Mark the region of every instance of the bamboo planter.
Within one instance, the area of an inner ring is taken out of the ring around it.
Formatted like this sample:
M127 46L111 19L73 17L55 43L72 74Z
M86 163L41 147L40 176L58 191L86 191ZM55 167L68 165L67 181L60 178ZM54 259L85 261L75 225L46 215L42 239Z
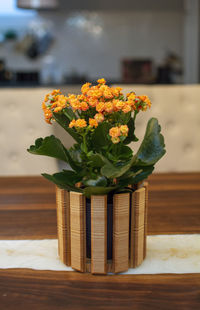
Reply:
M147 216L148 185L146 182L143 186L131 194L127 193L117 194L113 195L113 204L107 201L108 197L106 195L98 196L91 196L90 200L86 200L85 196L80 193L63 190L56 187L57 215L58 241L58 249L60 258L63 263L80 272L90 272L93 274L105 274L108 272L118 273L128 270L129 267L134 268L140 265L143 261L146 255Z

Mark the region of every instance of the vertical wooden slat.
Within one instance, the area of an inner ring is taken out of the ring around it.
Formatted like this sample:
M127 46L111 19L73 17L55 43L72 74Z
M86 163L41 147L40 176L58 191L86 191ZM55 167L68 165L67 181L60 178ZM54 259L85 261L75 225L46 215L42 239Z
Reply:
M132 200L131 221L131 226L130 247L130 267L136 267L142 263L144 254L144 228L145 206L145 188L143 187L134 192L132 195Z
M63 189L56 187L56 192L57 212L57 223L58 243L58 251L61 261L68 266L72 265L71 264L71 256L70 251L71 253L70 238L70 211L69 196L69 192Z
M130 196L129 192L124 194L118 194L114 195L113 202L113 272L121 272L127 270L129 266L129 218L130 200Z
M91 196L91 272L97 274L105 274L107 271L107 196Z
M85 198L83 194L75 192L70 192L70 209L71 243L71 267L82 272L86 272L86 213Z
M143 258L147 257L146 256L147 239L147 226L148 210L148 182L146 182L144 183L145 191L145 208L144 223L144 249Z

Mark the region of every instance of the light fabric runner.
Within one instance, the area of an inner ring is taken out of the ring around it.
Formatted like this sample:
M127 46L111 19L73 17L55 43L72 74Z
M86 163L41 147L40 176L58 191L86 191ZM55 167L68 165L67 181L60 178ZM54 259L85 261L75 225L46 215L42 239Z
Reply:
M130 269L123 274L141 274L186 273L200 273L200 235L193 234L191 235L164 235L148 236L147 241L147 256L142 265L134 269ZM59 259L57 253L57 239L48 239L43 240L0 240L0 269L17 268L28 268L38 270L72 271L73 269L64 265Z

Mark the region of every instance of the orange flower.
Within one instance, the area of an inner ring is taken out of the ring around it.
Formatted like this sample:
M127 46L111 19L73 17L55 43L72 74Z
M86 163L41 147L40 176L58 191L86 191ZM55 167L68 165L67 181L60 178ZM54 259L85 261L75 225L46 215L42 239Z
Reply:
M54 89L51 94L52 96L56 95L61 94L61 93L60 89Z
M80 108L82 111L86 111L90 108L89 107L87 103L83 101L83 102L80 103Z
M106 102L105 105L105 110L107 113L111 113L113 110L113 103L111 102Z
M146 110L148 106L150 109L151 105L151 102L148 96L144 95L141 96L138 96L139 99L145 103L145 105L143 105L142 110Z
M114 144L116 144L120 142L120 141L119 137L112 137L111 139Z
M128 104L126 104L122 109L123 112L126 113L130 112L131 110L131 106Z
M98 125L98 123L95 119L89 118L89 124L91 127L95 127L95 129Z
M119 137L121 133L119 127L112 127L109 131L109 135L114 138Z
M46 109L46 105L44 100L42 103L42 109L45 110Z
M121 87L117 87L115 88L111 88L111 92L112 91L114 97L119 97L120 93L121 95L122 88Z
M88 98L88 102L91 107L95 107L98 103L99 102L96 98L90 97Z
M103 112L105 108L105 104L103 102L99 102L96 106L96 111L99 112Z
M86 123L85 119L77 119L76 122L75 127L82 128L87 127L87 123Z
M52 112L48 109L45 109L44 111L45 121L49 124L51 124L51 120L53 115L52 116Z
M74 119L70 122L69 127L70 128L71 128L75 126L76 124L76 120Z
M134 92L130 92L132 93L128 93L127 96L128 100L135 100L136 96Z
M120 100L113 100L114 108L115 112L116 111L122 110L125 105L125 102L124 102Z
M56 107L54 110L54 112L58 112L62 110L62 107Z
M82 86L81 91L83 95L86 95L90 88L91 83L86 83Z
M56 101L52 104L51 108L55 106L56 105L58 106L56 107L61 107L61 108L60 110L66 107L67 106L67 102L68 98L66 96L62 95L57 95L56 97Z
M128 134L129 129L127 125L121 125L119 128L121 133L123 136L127 136Z
M107 99L112 99L113 98L113 94L111 88L110 88L107 86L103 92L103 96Z
M106 82L104 78L100 78L102 79L98 79L97 82L100 84L105 84Z
M136 102L132 100L127 99L129 100L126 102L129 106L130 106L132 110L136 110L135 102L136 104Z
M69 127L70 128L74 127L83 128L87 126L87 125L86 121L83 119L78 119L76 120L74 119L70 122Z
M80 109L81 104L79 100L76 99L78 98L73 98L69 99L70 104L74 111L75 110Z
M88 98L86 96L81 94L82 95L77 95L77 99L80 101L84 101Z
M95 119L98 123L99 123L103 121L104 119L104 115L101 113L97 113L97 115L96 113L94 117Z
M92 86L88 92L87 91L87 96L90 97L94 97L92 98L99 99L102 95L103 93L102 92L97 86L93 86L93 88Z

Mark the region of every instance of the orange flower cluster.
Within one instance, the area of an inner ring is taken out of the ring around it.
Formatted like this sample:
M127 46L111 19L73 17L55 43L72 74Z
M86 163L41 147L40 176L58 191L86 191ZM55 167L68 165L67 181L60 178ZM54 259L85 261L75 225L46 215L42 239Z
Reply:
M78 128L82 128L87 127L87 124L85 120L83 119L78 119L76 120L72 120L69 125L69 128L75 127Z
M119 142L120 142L120 136L124 136L127 137L129 129L127 125L121 125L120 127L116 126L117 127L113 127L109 130L109 134L111 137L112 142L115 144Z
M50 124L51 124L51 120L53 116L53 112L58 112L60 111L67 106L67 97L61 94L60 90L53 90L53 92L46 95L44 100L42 104L42 108L44 112L46 122Z
M114 144L120 142L120 136L128 136L128 129L127 125L123 125L123 116L125 114L134 111L137 113L141 110L144 111L151 107L151 103L149 99L146 95L138 96L133 92L127 94L126 98L123 96L121 87L109 87L106 83L105 79L102 78L97 81L97 85L93 86L89 83L86 83L82 86L80 95L69 94L65 96L61 94L60 90L55 90L51 93L47 94L42 104L46 122L51 124L51 119L52 121L54 113L62 113L62 109L69 108L74 112L75 118L70 122L69 127L75 129L88 127L88 129L96 128L98 124L104 121L109 122L116 126L111 128L109 133ZM118 113L122 119L116 123L114 113Z
M69 127L70 128L74 128L72 127L79 128L83 128L87 127L87 121L86 123L85 119L78 119L76 120L74 119L70 122ZM98 122L94 119L93 118L89 118L89 126L91 127L95 127L95 129L98 125Z

